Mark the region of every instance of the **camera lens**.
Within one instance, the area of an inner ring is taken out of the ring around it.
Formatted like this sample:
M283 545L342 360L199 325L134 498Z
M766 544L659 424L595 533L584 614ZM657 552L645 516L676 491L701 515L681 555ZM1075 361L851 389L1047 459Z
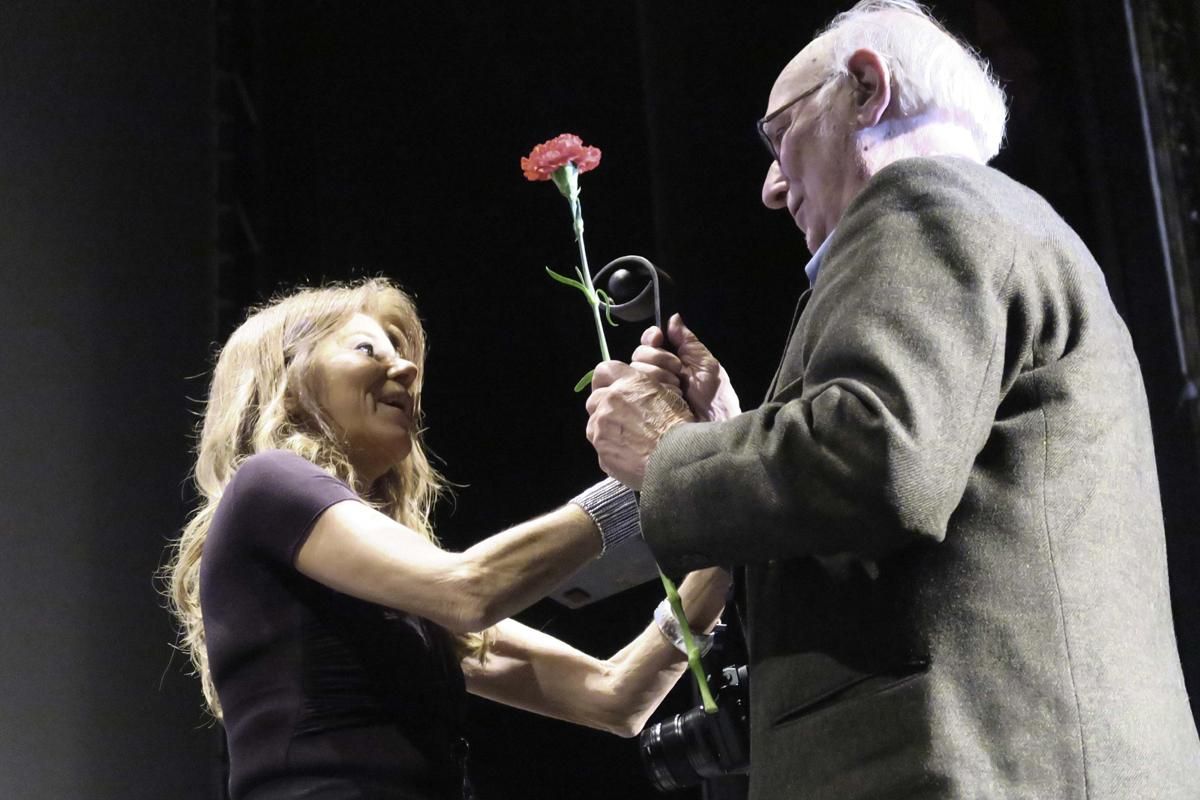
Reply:
M638 744L646 774L656 789L663 792L694 785L704 780L734 774L745 774L749 767L748 671L746 665L725 667L717 676L715 698L717 706L715 713L706 713L703 707L698 707L652 726L642 732Z
M646 771L658 791L668 791L697 784L702 780L727 774L719 759L719 743L714 739L715 721L701 708L696 708L650 727L643 732L639 740L639 747Z

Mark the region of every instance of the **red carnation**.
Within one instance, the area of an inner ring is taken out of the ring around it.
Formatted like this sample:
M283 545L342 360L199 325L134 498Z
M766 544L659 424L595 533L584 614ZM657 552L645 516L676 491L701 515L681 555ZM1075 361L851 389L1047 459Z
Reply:
M556 171L570 162L574 163L579 173L584 173L598 166L601 158L601 152L599 148L583 145L581 138L575 134L564 133L533 148L529 156L520 158L520 165L526 178L531 181L542 181L551 180Z
M597 147L584 146L579 136L565 133L532 148L529 156L520 158L520 165L528 181L552 181L569 204L580 262L575 270L578 280L560 274L546 267L547 273L555 280L581 291L591 309L598 338L602 360L608 361L610 357L604 334L600 308L604 305L606 315L612 304L611 298L592 284L584 241L584 224L579 198L579 174L592 170L600 163L601 152ZM718 709L709 689L705 672L675 585L666 575L659 572L672 612L679 626L687 651L689 664L700 690L705 711L710 714ZM575 391L580 391L591 383L593 370L576 384Z

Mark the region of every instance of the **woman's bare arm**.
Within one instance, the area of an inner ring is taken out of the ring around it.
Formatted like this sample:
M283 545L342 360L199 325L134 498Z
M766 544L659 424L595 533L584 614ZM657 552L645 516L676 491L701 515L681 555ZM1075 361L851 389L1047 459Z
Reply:
M461 553L443 551L417 533L360 502L339 502L322 513L296 557L296 568L303 574L345 594L417 615L456 633L482 630L528 606L550 592L586 562L600 554L601 538L589 516L573 503L489 537Z
M468 690L477 695L548 716L626 736L635 736L688 666L685 658L652 623L616 654L607 659L596 659L555 638L510 619L494 626L495 638L484 664L468 657L463 663ZM690 623L695 630L710 631L719 619L730 579L724 570L714 568L690 574L679 588Z

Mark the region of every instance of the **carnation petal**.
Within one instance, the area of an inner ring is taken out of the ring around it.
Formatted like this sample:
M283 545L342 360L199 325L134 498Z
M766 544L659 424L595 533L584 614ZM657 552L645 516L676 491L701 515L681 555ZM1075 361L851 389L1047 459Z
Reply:
M581 138L574 134L564 133L533 147L528 157L521 159L521 168L528 180L549 180L556 170L570 162L574 163L580 173L594 169L600 162L601 151L597 148L583 145Z

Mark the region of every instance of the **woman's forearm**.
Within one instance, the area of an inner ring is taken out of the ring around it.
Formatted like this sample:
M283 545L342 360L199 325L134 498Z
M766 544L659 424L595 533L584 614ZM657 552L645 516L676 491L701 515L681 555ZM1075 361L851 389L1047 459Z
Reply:
M588 515L573 503L493 536L461 553L446 552L416 533L362 503L341 502L323 512L295 558L299 572L345 594L424 617L455 633L479 631L539 600L600 551L600 536Z
M636 735L687 667L686 656L670 642L652 622L639 636L610 659L614 667L612 674L614 689L612 693L614 709L618 714L624 712L624 735ZM730 575L719 567L690 573L679 586L679 593L690 625L695 632L709 633L719 621L730 583Z
M575 504L568 504L547 514L520 524L488 538L469 548L460 555L460 570L456 581L460 598L472 610L469 630L480 630L491 626L543 598L587 562L600 554L601 542L599 534L589 516Z
M484 665L469 659L463 662L469 689L476 694L541 714L626 736L636 735L686 669L686 659L652 623L624 648L607 660L593 658L548 635L507 619L496 627L493 648ZM679 588L691 623L697 631L710 631L719 619L730 579L723 570L713 569L690 574Z

